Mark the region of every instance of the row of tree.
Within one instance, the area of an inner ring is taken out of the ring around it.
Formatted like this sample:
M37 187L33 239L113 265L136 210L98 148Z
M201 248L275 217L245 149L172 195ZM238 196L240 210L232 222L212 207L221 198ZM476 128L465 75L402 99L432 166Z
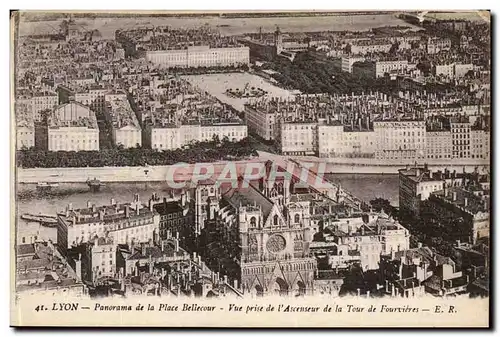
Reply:
M114 148L105 149L98 151L63 151L53 152L32 148L19 150L16 157L18 167L29 168L85 167L124 166L165 165L171 165L180 162L192 163L201 162L211 162L221 160L238 160L247 158L258 155L257 154L250 139L246 138L238 142L232 142L225 138L220 141L216 136L213 140L204 142L196 142L184 147L172 150L158 151L141 147L131 148L126 149L121 146Z
M297 89L305 93L317 93L346 94L366 92L373 90L390 93L396 89L389 84L385 78L377 79L364 74L356 75L343 72L329 60L319 60L310 52L298 53L293 62L285 58L278 58L273 62L265 66L277 72L271 76L286 88Z

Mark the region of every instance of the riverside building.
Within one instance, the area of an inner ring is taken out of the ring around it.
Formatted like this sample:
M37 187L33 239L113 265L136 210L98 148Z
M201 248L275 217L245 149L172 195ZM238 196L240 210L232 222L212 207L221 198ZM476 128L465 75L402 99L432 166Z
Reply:
M87 107L77 102L72 102L56 107L48 120L48 147L49 151L99 151L99 131L95 112L91 110Z
M86 208L74 209L71 203L69 204L64 212L58 214L57 235L58 247L61 253L65 256L68 249L88 242L96 237L104 237L109 236L115 244L131 244L136 241L141 242L146 242L159 234L159 217L158 213L154 211L152 202L149 203L149 207L143 205L140 200L137 193L131 203L117 204L115 200L111 198L111 204L97 207L89 202Z

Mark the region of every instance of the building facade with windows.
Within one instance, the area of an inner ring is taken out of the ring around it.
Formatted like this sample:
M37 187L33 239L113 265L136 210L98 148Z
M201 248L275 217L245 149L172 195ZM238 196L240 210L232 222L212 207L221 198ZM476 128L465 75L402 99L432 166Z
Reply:
M58 246L62 254L66 255L66 250L88 242L96 237L110 237L115 244L130 244L140 242L146 242L158 235L159 231L159 217L158 213L154 211L152 202L147 208L139 201L139 195L136 194L132 203L117 204L113 198L110 205L106 205L97 207L89 202L87 208L73 209L72 203L68 205L65 212L58 214L57 237Z
M57 107L49 118L48 123L48 147L49 151L99 151L99 131L95 112L80 103L72 102Z
M179 49L151 51L146 51L146 60L165 68L179 67L183 68L200 67L223 67L244 65L248 65L250 61L249 57L250 53L249 47L243 47L211 48L208 46L190 46L185 49L177 50Z
M309 122L286 122L281 124L280 131L281 152L286 155L314 155L317 151L317 123Z
M390 119L386 120L382 119L376 119L373 124L374 130L376 134L377 143L377 149L375 155L377 159L389 159L402 160L408 162L412 162L421 160L425 158L426 134L425 121L414 119Z

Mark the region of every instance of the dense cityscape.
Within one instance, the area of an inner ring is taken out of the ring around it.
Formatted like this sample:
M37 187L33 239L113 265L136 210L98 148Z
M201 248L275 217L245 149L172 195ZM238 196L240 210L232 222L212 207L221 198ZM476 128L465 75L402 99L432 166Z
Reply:
M228 35L221 34L222 26L176 27L152 24L118 29L110 37L82 23L82 18L66 16L47 32L15 36L15 121L18 200L20 187L49 200L62 184L75 183L88 187L93 197L86 204L58 203L56 215L37 208L16 217L16 293L21 294L68 294L89 297L117 296L260 297L269 295L338 297L348 295L360 297L489 296L491 73L490 23L481 20L433 19L409 13L397 15L402 25L377 27L365 30L288 32L285 27ZM350 165L352 174L363 172L397 174L398 203L393 203L385 198L356 195L324 174L335 172L336 165ZM99 195L107 183L128 182L165 182L145 200L139 194L114 196L104 203ZM175 167L185 173L167 176Z

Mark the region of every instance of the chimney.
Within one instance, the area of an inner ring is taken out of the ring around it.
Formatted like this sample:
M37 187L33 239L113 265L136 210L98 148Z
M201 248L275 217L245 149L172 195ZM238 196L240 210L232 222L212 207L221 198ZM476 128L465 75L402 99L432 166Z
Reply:
M130 217L130 208L128 204L126 205L125 206L125 217L128 218Z
M72 211L73 210L73 206L72 203L69 203L68 206L69 211Z
M90 200L88 200L87 203L87 208L91 208L92 206L92 204Z
M111 205L116 205L116 200L113 198L112 197L110 201Z
M465 209L468 205L468 199L466 198L464 198L464 207Z
M179 252L179 240L176 238L174 241L175 247L175 251L178 252Z
M181 206L184 208L186 205L187 199L187 195L185 191L182 193L181 200Z
M452 194L452 200L455 201L456 201L457 197L457 193L455 190Z
M153 202L151 198L149 201L149 208L150 212L153 212Z
M233 287L236 289L238 289L238 281L239 280L235 279L233 281Z
M104 219L104 210L100 210L99 213L99 218L102 222Z
M92 212L95 213L96 211L96 206L94 203L92 206Z
M422 242L418 242L418 248L422 248Z

